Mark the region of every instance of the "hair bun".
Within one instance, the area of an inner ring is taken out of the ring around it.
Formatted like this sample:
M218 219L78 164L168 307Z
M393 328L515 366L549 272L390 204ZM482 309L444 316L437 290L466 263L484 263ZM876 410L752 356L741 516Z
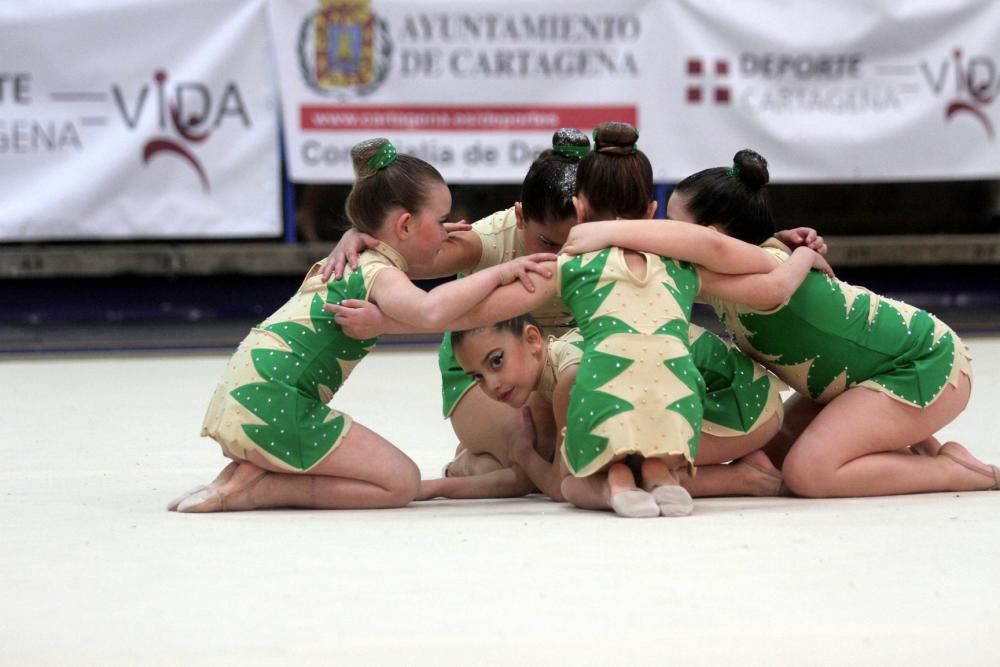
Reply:
M768 164L765 158L758 153L750 149L743 149L736 154L733 161L739 180L749 187L758 190L768 184L769 180Z
M356 144L351 149L351 158L354 171L358 179L362 179L370 176L381 168L371 164L372 159L377 155L385 148L392 148L391 152L395 154L395 148L387 138L381 137L367 139Z
M552 135L552 151L565 158L575 161L579 161L583 157L590 152L591 145L589 137L585 133L578 129L574 128L561 128Z
M612 121L599 124L594 131L594 150L599 152L630 153L635 151L639 135L638 131L634 126L623 122Z

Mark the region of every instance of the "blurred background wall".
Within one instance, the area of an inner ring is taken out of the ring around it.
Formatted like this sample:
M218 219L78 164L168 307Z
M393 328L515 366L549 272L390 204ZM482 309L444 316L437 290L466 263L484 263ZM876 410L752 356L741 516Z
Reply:
M559 126L591 128L602 120L628 120L640 128L640 146L653 161L661 204L675 181L698 169L725 164L739 148L753 147L771 162L771 196L780 225L815 227L829 240L831 262L844 277L931 309L968 332L1000 329L1000 112L1000 4L975 1L884 0L845 3L763 0L577 2L346 0L125 0L70 0L59 3L7 3L0 15L0 352L229 347L292 292L311 262L324 257L346 227L342 206L351 182L349 146L364 138L381 135L436 165L454 187L453 219L475 220L514 203L526 168Z

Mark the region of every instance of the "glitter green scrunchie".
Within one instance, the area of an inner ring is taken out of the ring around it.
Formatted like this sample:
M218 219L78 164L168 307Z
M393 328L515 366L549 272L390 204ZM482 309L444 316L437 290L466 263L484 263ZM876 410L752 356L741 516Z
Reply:
M553 144L553 151L559 155L572 160L578 161L588 154L590 151L590 147L586 146L565 144Z
M380 170L385 168L394 162L398 155L396 147L389 141L385 141L379 149L367 162L368 166Z
M734 178L734 179L739 180L740 178L740 168L734 165L725 169L727 175Z

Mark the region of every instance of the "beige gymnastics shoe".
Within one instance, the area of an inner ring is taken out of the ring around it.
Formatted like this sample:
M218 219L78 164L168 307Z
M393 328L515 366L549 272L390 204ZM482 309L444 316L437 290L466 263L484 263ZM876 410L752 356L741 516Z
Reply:
M660 515L660 509L652 494L638 488L618 492L612 495L611 500L612 509L620 516L631 518L652 518Z
M673 484L654 487L651 494L659 510L659 516L674 517L691 515L693 508L693 501L688 491L679 485Z

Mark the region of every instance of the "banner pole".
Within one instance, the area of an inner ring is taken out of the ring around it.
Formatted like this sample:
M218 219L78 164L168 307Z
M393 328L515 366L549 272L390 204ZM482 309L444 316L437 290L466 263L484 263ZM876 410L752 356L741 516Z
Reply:
M292 245L297 244L295 188L289 177L287 165L283 127L283 118L279 118L279 135L278 139L279 157L281 168L283 214L283 239L285 244Z

